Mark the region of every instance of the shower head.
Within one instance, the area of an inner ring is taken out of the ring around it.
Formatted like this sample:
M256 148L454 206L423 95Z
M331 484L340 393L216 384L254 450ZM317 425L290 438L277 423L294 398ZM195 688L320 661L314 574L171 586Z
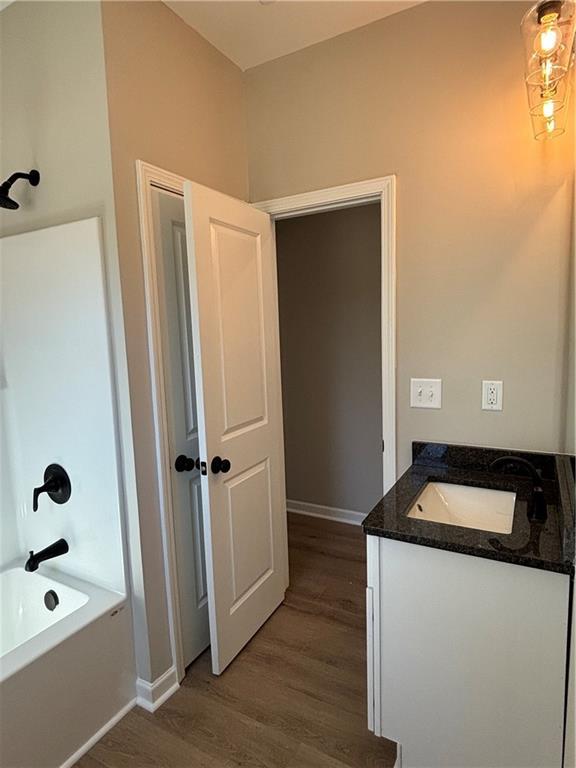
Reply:
M38 171L33 169L29 173L17 172L11 175L5 182L0 185L0 208L11 210L15 210L19 208L19 203L12 199L9 195L10 190L15 181L22 179L27 180L31 186L37 186L40 181L40 175Z
M2 193L0 196L0 207L5 209L14 210L19 208L19 204L15 201L10 198L7 194Z

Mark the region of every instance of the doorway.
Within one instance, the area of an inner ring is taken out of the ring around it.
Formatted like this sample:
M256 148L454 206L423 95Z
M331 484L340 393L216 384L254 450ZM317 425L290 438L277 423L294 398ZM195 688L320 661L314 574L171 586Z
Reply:
M279 395L280 374L277 338L278 311L275 268L274 221L304 214L321 213L328 210L375 203L380 211L380 231L382 316L381 320L382 374L381 380L382 402L382 432L384 440L381 480L384 491L395 481L395 380L394 353L395 341L394 310L394 178L390 177L285 199L266 202L251 206L189 182L182 178L143 163L138 163L138 174L143 252L146 284L150 362L154 388L153 398L154 402L158 469L162 508L161 512L164 531L165 558L169 591L170 625L172 648L179 679L183 678L187 659L191 653L184 653L185 631L183 624L188 621L180 603L190 594L192 582L191 571L198 577L197 563L190 569L190 560L194 559L193 550L188 539L188 555L178 555L179 541L178 524L175 520L175 502L180 497L173 480L177 449L176 430L170 426L171 373L166 371L167 350L173 347L175 358L185 365L186 355L183 351L182 338L183 319L173 316L172 327L178 327L179 339L176 344L176 334L172 331L172 341L167 336L170 332L162 329L162 321L168 330L170 324L169 313L164 312L164 322L162 306L171 287L163 282L162 269L158 263L159 235L155 234L153 216L153 189L162 190L181 200L185 188L188 196L185 206L188 245L193 254L193 267L189 269L190 296L197 290L199 282L217 278L214 285L218 286L218 262L227 258L225 248L231 248L229 254L244 254L244 267L240 270L234 261L229 262L234 279L223 273L227 281L226 296L233 298L235 310L249 309L243 312L236 311L224 320L234 337L229 351L221 349L216 358L225 363L226 353L231 352L229 359L236 362L235 376L228 380L239 383L242 400L235 400L243 408L245 403L256 402L253 389L242 386L245 378L254 378L261 361L268 366L266 376L272 375L270 408L241 423L228 425L227 430L221 431L218 446L231 450L230 437L252 435L262 425L273 440L277 453L268 453L272 458L256 459L241 473L241 482L249 481L248 496L244 497L239 483L237 497L244 513L253 514L254 500L259 496L262 508L271 508L261 520L269 520L269 525L252 527L253 534L237 529L238 543L243 549L235 567L234 557L214 557L216 546L221 548L220 554L234 553L235 542L230 539L234 532L234 526L230 524L222 526L226 519L230 521L233 513L230 507L231 489L234 485L221 475L216 479L211 476L207 468L210 464L206 442L206 432L202 414L205 402L199 406L199 455L194 454L192 443L188 444L184 456L191 465L184 469L192 475L195 469L200 469L200 483L202 490L205 553L210 631L213 655L219 653L218 640L226 643L233 634L227 631L226 622L237 620L241 615L233 617L234 609L245 604L244 593L250 598L250 620L238 626L241 631L231 647L226 650L224 667L230 661L280 603L288 582L285 542L286 511L282 443L281 415ZM204 310L193 298L191 307L192 325L191 331L196 380L196 400L206 399L206 392L211 393L214 387L207 388L205 380L198 374L201 369L196 356L202 342L202 326L220 330L220 335L212 336L210 350L215 350L222 341L222 318L206 323L206 314L210 314L217 298L212 287L211 302L204 302ZM218 612L215 605L216 590L220 585L225 589L234 589L234 575L238 575L245 580L246 588L243 593L229 602L225 610ZM265 338L265 347L244 342L247 330L267 326L272 329L272 336ZM275 554L268 559L269 545L255 547L261 539L263 543L267 537L261 533L270 529L270 541L276 547ZM205 262L198 273L198 243L208 251ZM220 573L220 579L214 577L216 567L236 568L236 574ZM173 295L182 291L185 281L176 277L172 286ZM225 515L215 516L212 502L217 499L222 503ZM262 591L263 600L259 602L258 589L265 585L273 587L268 600ZM232 463L238 473L237 465L246 452L239 448ZM271 460L274 473L268 474L270 486L262 485L261 478L265 479ZM265 285L264 301L256 313L251 308L263 300L259 286ZM240 364L252 349L254 353L252 365ZM227 377L212 375L212 383L219 387ZM212 473L227 472L220 456L219 465ZM241 331L238 319L249 318L251 325L243 325ZM284 500L280 513L283 518L283 524L278 519L278 502ZM217 674L224 668L213 661L214 670ZM246 283L246 275L255 275L253 283ZM186 568L180 566L184 557L187 561ZM222 550L222 544L227 536L229 541ZM260 274L258 265L263 265L264 272ZM176 256L172 255L168 261L174 262ZM188 398L189 404L193 398L190 391ZM180 583L187 581L187 587L183 588ZM237 290L245 290L244 297ZM260 323L264 316L268 323ZM195 559L201 558L201 554L196 553ZM260 358L259 349L265 350ZM184 336L191 334L187 329ZM175 266L169 268L174 273ZM238 303L249 299L248 303ZM174 239L173 230L170 236Z
M380 206L376 203L279 220L276 224L286 474L288 511L359 524L383 495L382 439L381 280Z

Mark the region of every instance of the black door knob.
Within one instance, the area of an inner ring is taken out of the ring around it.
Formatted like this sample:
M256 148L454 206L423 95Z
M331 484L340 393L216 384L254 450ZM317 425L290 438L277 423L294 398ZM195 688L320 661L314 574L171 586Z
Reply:
M211 469L212 473L217 474L221 472L225 473L229 472L231 468L231 462L227 459L223 459L219 456L215 456L211 462Z
M200 463L199 459L194 459L190 458L183 454L181 454L176 458L175 462L174 467L177 472L191 471L194 469L200 469Z

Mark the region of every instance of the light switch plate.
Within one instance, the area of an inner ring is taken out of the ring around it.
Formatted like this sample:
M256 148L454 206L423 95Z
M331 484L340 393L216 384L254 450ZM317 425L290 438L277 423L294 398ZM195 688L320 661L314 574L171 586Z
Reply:
M416 408L440 409L442 404L442 379L418 379L412 378L410 384L410 406Z
M492 381L484 380L482 383L482 410L496 410L501 411L503 407L503 381Z

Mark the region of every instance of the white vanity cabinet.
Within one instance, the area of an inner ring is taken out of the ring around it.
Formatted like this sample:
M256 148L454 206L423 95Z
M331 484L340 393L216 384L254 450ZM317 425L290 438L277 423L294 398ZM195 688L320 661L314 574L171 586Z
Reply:
M367 599L368 676L368 726L377 735L392 739L399 744L397 765L409 768L562 768L562 751L570 577L563 574L370 535L367 539L368 576Z

